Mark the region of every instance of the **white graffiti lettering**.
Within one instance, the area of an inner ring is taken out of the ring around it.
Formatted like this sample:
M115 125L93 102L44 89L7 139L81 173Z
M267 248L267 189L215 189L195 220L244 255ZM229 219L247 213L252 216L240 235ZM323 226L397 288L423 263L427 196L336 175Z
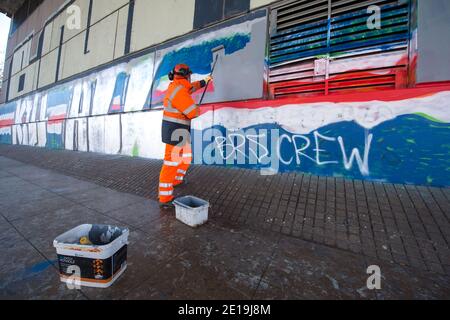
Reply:
M362 175L369 175L369 154L371 145L373 138L373 134L368 134L370 135L366 135L365 144L364 159L361 159L360 153L358 149L353 149L350 158L347 157L344 144L344 141L342 137L338 138L339 143L342 153L344 166L346 170L350 170L353 166L354 161L356 158L357 163Z
M319 132L315 131L314 134L315 141L316 145L316 147L314 150L316 153L316 163L319 165L336 164L339 162L337 161L328 161L322 162L320 159L320 153L326 151L319 148L319 143L320 145L319 139L323 139L323 140L331 142L335 142L336 140L336 138L327 137L323 135L322 136Z
M369 159L370 151L373 139L373 134L365 133L363 157L361 151L357 148L353 148L349 156L343 137L330 137L322 134L317 131L313 132L313 141L307 135L292 135L284 134L280 135L277 129L272 129L270 137L265 133L258 133L254 132L248 133L241 131L228 133L224 135L217 129L213 133L208 130L204 133L203 141L208 143L203 150L203 159L200 159L203 163L223 165L224 163L234 165L270 165L271 171L277 171L280 164L287 166L295 166L302 168L304 159L308 160L319 166L337 165L342 164L346 171L354 170L355 162L360 173L365 176L370 175L369 164ZM342 161L336 159L324 161L325 154L333 154L338 156L337 152L330 152L325 149L324 142L328 143L328 145L336 148L342 155ZM308 155L313 152L314 156ZM213 137L213 143L210 142Z

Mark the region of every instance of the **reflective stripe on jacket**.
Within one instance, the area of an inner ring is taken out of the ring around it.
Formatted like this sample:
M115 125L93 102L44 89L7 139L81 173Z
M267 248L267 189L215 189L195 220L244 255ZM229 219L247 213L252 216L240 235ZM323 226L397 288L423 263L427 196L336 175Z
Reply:
M190 125L191 120L199 116L199 109L190 94L196 87L200 86L199 83L190 84L186 79L175 79L169 86L167 93L164 99L164 120L167 121L186 125Z
M178 145L181 141L172 137L175 130L182 129L190 131L191 120L199 116L200 115L199 108L193 99L190 94L205 86L205 82L203 81L191 83L185 79L175 79L169 86L168 90L164 99L164 108L162 130L163 143L174 145Z

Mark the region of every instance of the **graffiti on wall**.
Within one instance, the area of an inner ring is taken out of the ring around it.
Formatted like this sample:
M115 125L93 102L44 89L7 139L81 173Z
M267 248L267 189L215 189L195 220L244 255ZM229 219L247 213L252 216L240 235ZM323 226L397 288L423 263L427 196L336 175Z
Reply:
M212 49L222 45L224 49L217 64L217 69L226 68L230 76L239 76L252 82L253 86L246 88L239 84L239 91L228 86L227 82L218 80L209 87L209 92L205 100L223 101L238 97L261 98L263 89L266 24L266 10L260 10L241 17L225 22L219 26L197 32L106 68L44 91L37 92L0 107L0 142L51 148L160 158L164 146L153 141L160 141L161 102L169 83L167 74L176 64L182 62L190 64L194 72L193 81L202 79L211 72L213 62ZM247 60L246 67L242 67L243 59ZM195 97L199 98L201 92L197 92Z
M358 92L364 92L405 88L408 83L408 70L409 60L413 58L413 52L408 53L410 11L409 0L380 5L380 29L369 28L368 23L372 14L367 8L350 5L344 13L333 13L332 18L315 21L315 15L311 13L311 18L289 28L272 32L270 43L270 92L273 97L294 96L328 95ZM282 9L279 14L285 14Z
M310 98L220 103L215 102L262 98L265 79L264 73L268 63L265 59L265 43L267 20L263 11L228 22L224 26L194 34L83 77L16 100L0 107L0 142L2 143L111 154L119 154L157 159L163 158L164 146L161 142L162 99L169 83L167 74L176 63L182 62L190 64L194 72L193 81L201 79L211 72L215 59L211 51L219 46L224 46L218 53L215 77L205 100L209 105L205 106L202 116L193 122L194 160L198 163L212 165L225 165L259 169L265 174L290 171L299 171L322 175L440 186L447 186L450 180L449 109L450 87L385 91L383 96L372 94L343 95L339 98ZM380 82L403 79L407 57L403 49L375 53L368 58L364 55L332 60L326 59L300 62L271 69L272 90L277 82L290 81L287 74L297 77L296 72L302 70L316 77L311 85L322 85L317 79L324 77L323 70L329 73L329 82L344 83L341 75L349 73L378 78ZM289 93L286 88L280 87L278 93ZM365 70L374 68L369 74L363 74ZM396 71L392 80L392 66ZM201 91L194 95L199 100Z
M122 72L117 75L112 99L109 110L108 114L115 113L120 113L124 112L124 108L126 99L127 89L129 80L129 76L126 72Z
M209 88L208 93L205 97L204 103L260 98L263 94L267 21L265 9L250 14L245 17L235 20L209 32L188 39L184 39L160 48L156 51L154 84L149 91L144 109L161 105L166 91L170 82L167 75L177 63L182 62L190 66L193 72L192 81L202 80L211 73L213 66L217 59L214 75L216 80ZM204 91L200 90L192 95L198 103L203 92ZM213 50L222 46L223 50L217 52ZM241 85L246 82L246 86Z
M13 103L9 103L4 105L0 107L0 143L11 144L12 142L12 134L11 130L14 123L14 119L16 108L16 104L14 101Z
M64 129L65 121L69 107L71 103L72 97L72 89L69 85L64 87L58 88L49 92L47 96L47 111L46 115L47 123L47 132L46 147L53 149L62 149L64 145Z
M272 102L262 103L256 107L250 103L238 103L237 108L231 103L224 107L219 105L212 111L207 112L194 122L194 153L196 162L211 165L228 165L262 170L263 174L291 171L301 171L320 175L366 179L377 181L446 186L450 180L450 116L448 112L450 95L450 91L431 93L415 93L420 95L398 100L394 97L391 101L366 100L363 96L358 97L363 101L349 102L341 102L299 103L298 99L289 104L278 103L277 107L271 106ZM404 90L410 94L415 90Z

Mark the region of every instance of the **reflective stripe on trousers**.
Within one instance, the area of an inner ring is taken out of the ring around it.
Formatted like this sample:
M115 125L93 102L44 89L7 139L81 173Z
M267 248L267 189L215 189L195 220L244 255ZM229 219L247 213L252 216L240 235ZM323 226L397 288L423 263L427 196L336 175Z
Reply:
M189 168L192 161L192 152L190 144L183 147L178 147L166 144L164 161L160 176L159 191L159 199L161 203L166 203L172 201L174 197L174 187L181 184Z

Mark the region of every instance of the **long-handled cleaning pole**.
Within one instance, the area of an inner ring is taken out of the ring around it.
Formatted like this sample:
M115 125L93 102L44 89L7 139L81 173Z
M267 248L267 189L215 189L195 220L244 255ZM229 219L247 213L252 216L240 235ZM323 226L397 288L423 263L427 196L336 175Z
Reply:
M210 81L208 81L206 85L205 89L203 93L200 101L199 104L200 105L202 104L203 100L208 88ZM211 77L214 73L214 71L218 60L219 54L216 54L215 60L211 73ZM225 48L224 47L223 45L213 49L212 50L213 56L214 54L214 53Z

